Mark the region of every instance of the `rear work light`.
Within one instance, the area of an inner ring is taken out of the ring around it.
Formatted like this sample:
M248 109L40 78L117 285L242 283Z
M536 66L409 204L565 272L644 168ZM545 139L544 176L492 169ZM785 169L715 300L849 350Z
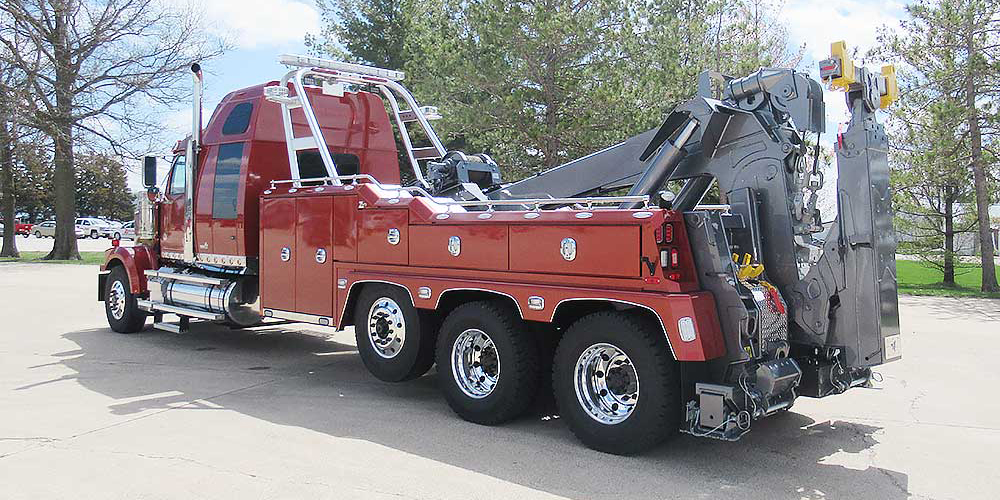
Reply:
M676 248L670 248L668 249L664 249L660 251L661 265L664 267L678 268L679 266L679 250Z

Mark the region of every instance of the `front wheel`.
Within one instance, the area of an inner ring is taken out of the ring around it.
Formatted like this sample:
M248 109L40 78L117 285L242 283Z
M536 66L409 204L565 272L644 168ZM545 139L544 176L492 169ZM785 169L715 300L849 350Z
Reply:
M437 348L438 381L452 410L465 420L486 425L496 425L522 415L534 398L540 383L539 354L536 335L527 328L515 309L502 302L480 301L463 304L452 311L443 323Z
M35 231L34 235L35 235L36 238L40 238L42 237L40 231Z
M121 240L121 235L119 232L115 232L113 236L113 239L116 240Z
M557 349L553 365L553 391L561 415L577 438L589 447L603 452L624 455L637 453L657 445L679 428L682 410L678 367L671 354L662 330L644 317L626 312L599 312L580 318L567 329Z
M400 382L420 377L430 369L434 360L435 322L432 313L415 309L407 291L398 287L381 284L365 285L361 293L355 310L354 325L358 350L364 365L376 378L388 382Z
M99 235L97 231L96 230L92 230L90 233L90 237L93 239L98 239L99 237Z
M119 266L112 269L105 286L105 306L107 319L112 330L119 333L134 333L140 331L144 326L147 313L138 308L136 296L132 293L128 276L124 267Z

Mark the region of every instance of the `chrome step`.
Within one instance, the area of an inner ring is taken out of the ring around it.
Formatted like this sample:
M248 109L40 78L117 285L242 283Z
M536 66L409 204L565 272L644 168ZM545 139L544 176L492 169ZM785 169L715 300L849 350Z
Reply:
M229 280L204 276L153 270L145 270L144 272L147 278L156 279L160 278L169 279L191 283L205 284L219 286L224 284Z
M163 312L175 314L181 316L191 317L199 319L214 321L220 321L225 319L225 315L219 313L215 313L202 310L186 308L178 306L155 302L148 300L138 299L137 304L139 308L149 312Z
M154 322L152 326L155 329L166 331L179 334L188 330L178 323Z

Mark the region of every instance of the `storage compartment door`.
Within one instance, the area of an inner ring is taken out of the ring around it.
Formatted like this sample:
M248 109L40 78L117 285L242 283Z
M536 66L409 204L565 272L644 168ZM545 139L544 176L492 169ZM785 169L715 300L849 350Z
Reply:
M510 270L523 272L569 274L620 277L640 277L640 228L636 226L587 226L583 225L523 226L512 225L509 230L510 258Z
M295 199L287 198L262 200L260 223L261 235L259 263L260 271L261 304L263 308L291 311L295 310L296 275L295 268L295 245L297 221Z
M374 209L361 210L361 224L358 236L358 261L367 263L407 265L408 261L408 211L404 209L392 209L388 210Z
M333 199L329 197L304 197L296 200L297 221L295 234L296 238L295 268L297 287L295 298L296 302L296 312L329 317L333 316L334 301L333 292Z

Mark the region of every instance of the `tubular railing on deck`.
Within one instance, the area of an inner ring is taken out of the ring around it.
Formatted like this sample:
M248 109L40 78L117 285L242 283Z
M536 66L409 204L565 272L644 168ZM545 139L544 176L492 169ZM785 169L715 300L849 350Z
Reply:
M533 207L532 211L541 211L543 206L562 205L580 205L589 210L595 205L604 204L619 204L629 202L638 202L643 204L643 208L649 208L649 196L644 195L638 196L582 197L566 198L541 198L494 200L490 199L482 200L456 200L444 198L437 198L433 196L423 188L418 186L385 186L369 174L349 175L300 179L276 180L270 181L270 190L274 190L278 184L294 184L298 186L305 182L322 182L326 184L331 184L335 181L343 182L348 181L355 184L360 180L365 180L383 190L413 193L419 194L438 204L468 207L481 206L486 206L488 211L493 211L495 206L520 206Z

